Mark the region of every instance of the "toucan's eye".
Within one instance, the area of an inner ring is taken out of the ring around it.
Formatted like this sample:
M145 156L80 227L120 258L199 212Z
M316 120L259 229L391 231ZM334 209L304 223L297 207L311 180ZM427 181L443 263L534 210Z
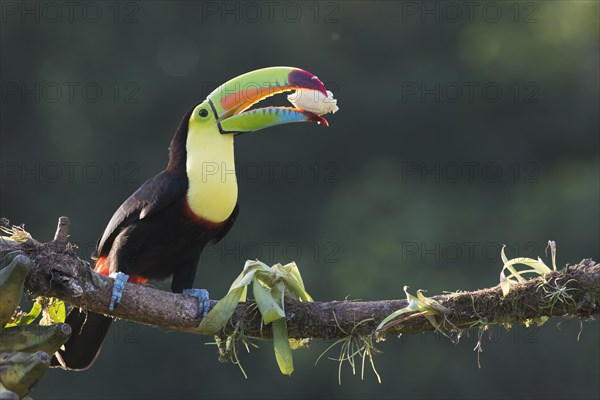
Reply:
M207 109L201 109L199 112L199 116L203 118L207 117L209 113Z

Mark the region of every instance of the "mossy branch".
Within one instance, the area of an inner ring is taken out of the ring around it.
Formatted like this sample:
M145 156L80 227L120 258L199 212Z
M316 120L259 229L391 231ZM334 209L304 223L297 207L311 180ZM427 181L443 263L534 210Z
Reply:
M600 265L587 258L576 265L511 286L510 294L504 297L500 286L469 292L460 292L432 297L448 310L441 321L445 329L454 330L484 325L525 323L543 317L561 316L589 318L600 313ZM34 262L24 287L33 294L58 298L78 307L107 314L112 284L112 279L93 273L88 263L79 259L67 241L69 224L67 217L61 217L54 240L42 244L28 237L17 240L0 239L0 257L9 251L21 250ZM335 339L353 335L371 335L380 322L393 312L407 306L407 300L347 301L323 302L288 302L285 309L288 334L292 338ZM201 320L197 314L198 306L195 298L134 284L127 284L120 305L109 315L164 329L197 333L196 328ZM237 328L242 328L245 335L262 338L271 338L271 327L262 325L260 314L252 302L239 304L225 331L225 335ZM435 330L425 317L404 318L388 330L384 334L417 333ZM556 295L558 289L569 296Z

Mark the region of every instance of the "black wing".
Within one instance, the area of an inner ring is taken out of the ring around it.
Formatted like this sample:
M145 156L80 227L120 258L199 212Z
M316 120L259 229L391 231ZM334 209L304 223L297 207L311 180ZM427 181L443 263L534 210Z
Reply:
M109 250L114 240L122 229L137 221L150 216L162 210L186 194L188 186L188 181L186 176L164 171L148 180L121 205L112 217L98 242L92 258L96 258Z

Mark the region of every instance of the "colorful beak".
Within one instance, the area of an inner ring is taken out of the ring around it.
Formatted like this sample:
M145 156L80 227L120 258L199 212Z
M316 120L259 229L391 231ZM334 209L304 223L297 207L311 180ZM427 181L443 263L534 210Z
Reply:
M324 85L317 77L306 71L292 67L270 67L247 73L230 80L213 91L207 98L212 107L219 125L220 133L239 133L255 131L269 127L294 122L308 122L313 121L328 126L328 122L320 116L311 112L297 108L289 107L273 107L257 108L249 110L251 106L264 99L279 93L301 89L318 91L327 96L327 92Z

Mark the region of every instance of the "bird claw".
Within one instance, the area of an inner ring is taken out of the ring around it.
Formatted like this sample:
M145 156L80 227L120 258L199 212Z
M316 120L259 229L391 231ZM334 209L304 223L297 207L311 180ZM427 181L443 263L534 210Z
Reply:
M210 307L209 292L205 289L184 289L183 293L193 297L197 298L199 302L199 312L203 319L209 313Z
M121 272L110 274L110 277L114 279L114 284L111 299L109 306L109 311L113 312L115 308L120 302L125 285L129 277L128 275Z

